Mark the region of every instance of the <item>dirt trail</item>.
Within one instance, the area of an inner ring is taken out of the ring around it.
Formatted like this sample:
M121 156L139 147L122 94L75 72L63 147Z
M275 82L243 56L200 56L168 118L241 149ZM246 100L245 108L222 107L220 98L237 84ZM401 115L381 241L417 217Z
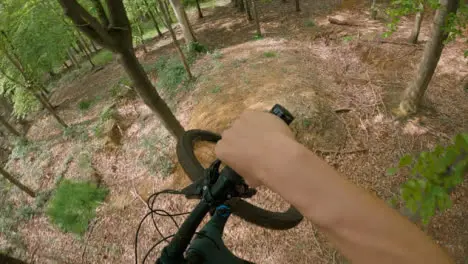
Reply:
M367 27L344 27L329 24L323 12L331 12L330 6L317 6L317 1L303 3L301 14L295 13L293 3L283 4L279 1L270 4L262 3L261 8L265 40L251 41L255 30L242 14L235 13L231 7L221 6L206 11L206 18L195 23L194 28L201 41L218 50L217 55L205 55L192 68L198 79L193 90L179 95L172 103L178 117L186 128L198 128L221 132L245 109L267 109L275 103L282 103L297 116L292 126L299 141L321 156L350 180L384 199L389 199L398 193L398 187L407 175L385 176L386 168L393 166L403 153L414 153L431 148L459 132L468 131L468 107L465 103L468 95L457 86L457 81L466 71L466 60L457 55L461 47L460 43L450 43L444 52L440 66L429 88L426 105L421 114L407 122L392 119L391 109L397 105L399 96L416 67L421 55L421 47L377 43L373 40L385 30L384 23L369 21L367 11L341 9L333 13L365 23ZM170 157L165 162L175 162L174 142L147 107L139 99L126 99L116 103L119 115L128 121L122 130L122 145L118 147L107 146L94 139L75 145L58 138L49 143L43 159L13 164L18 171L25 171L32 162L40 165L41 173L26 172L27 183L35 187L52 188L57 173L66 165L65 178L78 178L81 173L76 159L65 165L66 158L86 150L94 153L93 164L110 190L109 199L98 209L97 216L83 240L60 232L43 216L35 217L20 228L31 259L41 263L128 263L133 261L133 239L138 222L147 211L143 201L152 193L167 188L184 186L188 180L177 163L170 176L164 175L161 164L145 164L146 157ZM309 221L305 221L296 228L286 231L272 231L257 227L233 217L228 224L225 236L226 245L241 257L259 263L344 263L339 255ZM121 67L114 61L100 71L75 82L55 96L58 103L69 99L69 105L60 110L61 114L71 114L65 120L76 123L95 119L103 108L111 103L106 90L122 77ZM463 263L468 251L467 182L453 193L455 207L436 217L429 227L429 233L455 257L458 263ZM288 206L278 195L262 189L252 202L272 210L284 209ZM157 206L172 212L188 211L194 204L179 197L162 197ZM48 117L39 119L28 135L47 138L59 132ZM140 257L160 238L148 221L142 229L139 246ZM152 42L151 52L140 59L145 63L153 62L159 56L173 51L168 41ZM101 94L104 99L84 114L76 114L77 97ZM166 236L176 231L168 219L156 219ZM199 150L203 162L208 163L212 157L212 148L205 146ZM405 22L402 28L392 39L397 41L407 35L410 28ZM429 31L427 26L422 31L422 39L426 38ZM152 260L159 252L158 248L150 256Z

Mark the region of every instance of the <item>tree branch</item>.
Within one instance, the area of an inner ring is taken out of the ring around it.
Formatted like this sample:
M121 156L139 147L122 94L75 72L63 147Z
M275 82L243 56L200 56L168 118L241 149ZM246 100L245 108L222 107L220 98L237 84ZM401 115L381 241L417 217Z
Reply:
M106 47L112 50L115 50L115 44L113 38L109 34L105 28L101 25L97 19L90 14L75 0L59 0L59 1L65 12L65 13L73 22L79 29L89 37L101 45Z

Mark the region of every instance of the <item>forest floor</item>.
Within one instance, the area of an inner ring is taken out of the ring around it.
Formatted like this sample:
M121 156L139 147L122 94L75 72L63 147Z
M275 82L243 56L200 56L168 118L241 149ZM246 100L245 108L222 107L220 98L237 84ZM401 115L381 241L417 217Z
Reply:
M400 94L414 75L430 30L428 21L423 26L420 45L402 45L377 41L386 28L383 20L371 21L366 7L354 6L350 9L333 6L330 1L303 1L302 12L296 13L292 3L259 2L265 39L254 40L255 26L229 5L204 9L205 19L192 18L199 41L215 51L199 57L192 67L197 80L185 90L173 95L169 92L160 91L186 129L198 128L221 132L245 109L267 109L277 102L285 106L297 117L292 127L299 141L318 154L350 180L387 201L398 194L400 185L408 176L403 172L393 176L386 176L386 169L395 165L405 153L417 153L448 142L457 133L468 131L468 93L461 88L460 81L468 72L467 60L463 58L463 44L461 40L447 45L436 73L429 87L422 112L408 120L397 120L392 115L392 109L397 107ZM52 189L62 179L85 179L90 177L89 168L99 173L102 183L111 191L104 203L98 208L96 217L83 237L64 233L50 223L45 214L35 215L20 225L18 231L28 252L28 261L39 263L130 263L134 261L134 238L137 225L147 211L144 201L154 192L168 188L181 188L189 181L177 163L174 141L140 99L127 97L116 99L109 92L125 75L123 69L115 59L101 70L89 72L73 81L55 88L51 101L59 106L59 114L76 130L86 131L86 137L63 137L62 132L47 114L38 116L27 135L35 143L22 158L11 158L8 166L27 184L38 190ZM345 263L343 259L311 222L305 220L296 228L285 231L266 230L233 217L228 223L224 237L226 244L236 255L257 263ZM468 181L453 192L454 205L451 209L434 217L426 231L460 263L466 263L468 252ZM118 139L92 136L103 110L111 106L117 110ZM143 65L152 65L162 55L175 54L168 35L147 43L150 53L139 55ZM251 202L273 210L281 210L289 207L278 195L263 189ZM165 196L158 199L158 206L171 212L182 212L192 208L194 203L179 197ZM160 237L149 222L144 225L139 238L139 260ZM405 42L411 27L411 20L403 20L401 28L387 40ZM341 26L330 24L327 19L332 14L358 22L358 26ZM167 219L158 219L157 223L167 236L176 230ZM12 198L19 207L32 201L18 192ZM209 146L202 146L200 156L206 163L213 155ZM78 104L86 99L93 102L89 110L79 110ZM150 256L152 262L160 251L156 249ZM81 157L92 156L88 164ZM151 75L156 83L157 76Z

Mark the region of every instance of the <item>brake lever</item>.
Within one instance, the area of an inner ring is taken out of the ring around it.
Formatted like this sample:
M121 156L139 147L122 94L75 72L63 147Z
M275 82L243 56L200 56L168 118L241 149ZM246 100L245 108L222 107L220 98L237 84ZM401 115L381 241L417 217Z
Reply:
M204 176L183 189L180 191L184 194L187 199L200 199L203 195L204 188L210 188L214 184L215 184L219 177L219 169L222 161L216 160L210 166L210 167L204 170Z

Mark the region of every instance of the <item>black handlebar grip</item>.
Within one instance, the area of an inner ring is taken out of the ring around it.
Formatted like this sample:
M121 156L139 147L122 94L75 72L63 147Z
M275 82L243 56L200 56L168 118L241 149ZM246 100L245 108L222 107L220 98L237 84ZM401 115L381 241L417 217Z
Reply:
M294 116L284 107L278 104L277 104L273 106L273 108L269 112L279 117L288 125L294 120Z

